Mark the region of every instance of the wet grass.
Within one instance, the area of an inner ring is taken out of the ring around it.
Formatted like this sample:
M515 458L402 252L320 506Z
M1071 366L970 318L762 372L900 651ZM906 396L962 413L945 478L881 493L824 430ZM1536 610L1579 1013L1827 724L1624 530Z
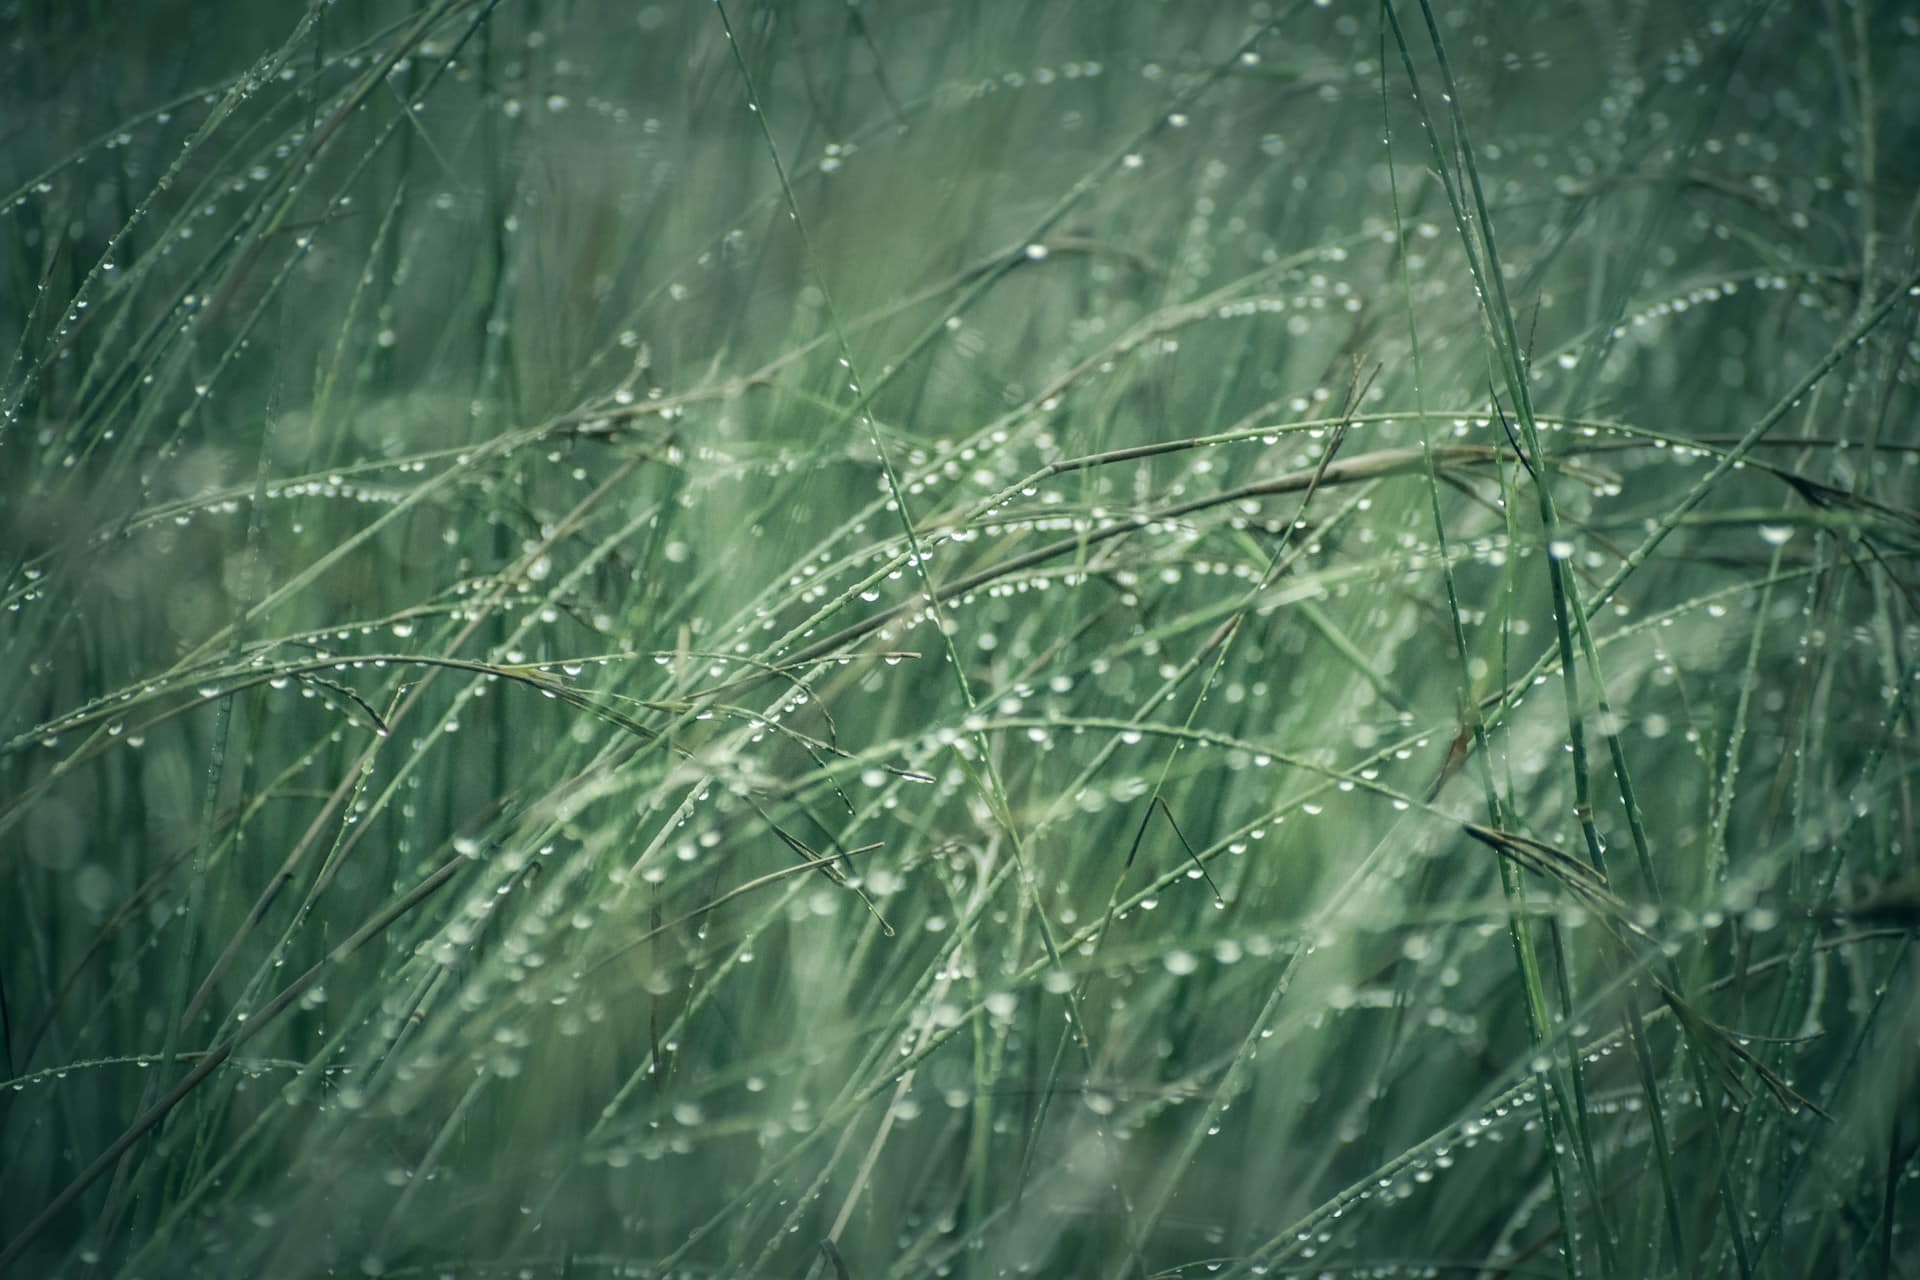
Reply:
M1902 1276L1916 1268L1915 656L1920 650L1920 432L1915 426L1920 25L1897 5L1284 5L594 6L430 0L415 6L11 6L0 167L0 651L0 1270L10 1275L1138 1275Z

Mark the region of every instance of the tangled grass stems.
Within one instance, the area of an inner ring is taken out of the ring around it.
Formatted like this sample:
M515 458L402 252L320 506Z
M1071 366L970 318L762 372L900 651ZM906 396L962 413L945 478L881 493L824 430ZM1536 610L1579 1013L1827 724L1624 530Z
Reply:
M1590 7L1459 2L1149 6L576 6L437 0L397 17L342 3L180 7L191 34L22 0L0 99L23 127L0 153L0 1048L0 1270L23 1275L665 1275L1896 1274L1913 1264L1912 976L1916 602L1916 118L1897 86L1920 68L1920 30L1897 4Z

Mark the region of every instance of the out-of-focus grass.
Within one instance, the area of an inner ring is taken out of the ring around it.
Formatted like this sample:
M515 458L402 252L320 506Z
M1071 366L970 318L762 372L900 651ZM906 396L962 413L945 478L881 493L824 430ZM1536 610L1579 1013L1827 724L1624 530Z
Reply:
M1915 1267L1914 797L1920 450L1914 393L1919 23L1898 4L1523 5L570 5L432 0L416 5L11 5L0 86L0 653L0 1271L26 1276L321 1275L1901 1275Z

